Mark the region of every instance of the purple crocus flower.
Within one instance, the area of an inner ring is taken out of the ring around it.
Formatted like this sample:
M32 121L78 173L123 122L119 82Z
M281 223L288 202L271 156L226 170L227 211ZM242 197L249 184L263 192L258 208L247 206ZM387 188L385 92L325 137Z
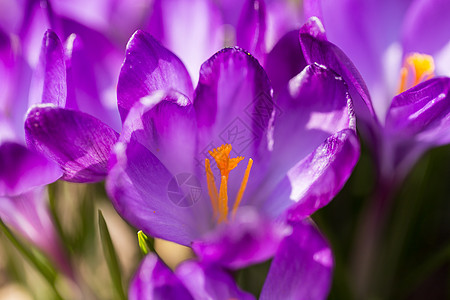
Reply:
M25 123L25 132L28 146L33 149L43 154L60 165L64 172L62 179L73 182L94 182L103 180L107 172L107 163L111 149L118 137L118 133L104 123L92 116L77 109L68 108L76 106L70 97L73 82L72 69L68 68L71 62L67 56L58 37L53 31L49 30L44 36L39 64L34 75L30 93L30 102L38 98L40 103L32 106L27 115Z
M364 4L348 1L343 6L341 2L323 3L324 19L328 15L330 22L327 28L333 31L344 25L352 24L348 31L335 32L336 41L347 49L364 76L364 80L352 62L341 49L327 40L324 28L320 20L314 16L300 31L300 42L306 63L318 63L331 69L342 76L347 83L354 102L358 125L375 157L378 174L378 180L373 199L368 204L357 233L353 271L355 292L362 298L368 297L371 279L371 269L375 266L382 232L392 204L391 200L398 187L416 161L430 148L449 143L450 109L449 101L450 77L432 77L447 68L449 64L434 68L433 57L440 48L442 53L435 58L448 55L449 36L446 32L442 35L433 35L433 19L449 20L441 14L448 14L448 2L440 1L412 1L404 20L401 16L404 12L398 6L407 4L401 1L393 6L386 3L364 2ZM414 39L414 32L427 32L435 38L432 42L420 38ZM352 14L353 18L343 17L342 12L350 13L350 9L360 10L361 14ZM401 43L395 43L400 34L399 28L394 25L403 22ZM377 20L386 13L396 16L387 18L392 24L383 19ZM340 16L339 22L333 23L330 11L335 16ZM393 27L389 29L382 30L385 25ZM392 75L399 76L397 80L391 79ZM404 58L403 68L400 62ZM354 47L355 43L362 47Z
M307 14L322 17L328 39L340 47L342 51L326 40L322 25L318 23L311 28L315 33L309 32L299 36L307 63L317 62L329 67L342 75L360 96L355 98L355 110L358 117L361 131L365 134L375 156L382 183L390 185L400 182L422 154L432 147L446 144L450 142L448 127L449 106L448 102L449 78L433 76L450 75L449 61L450 55L450 33L445 30L436 30L436 24L445 28L450 26L450 3L446 1L422 1L424 0L389 2L344 0L346 1L305 1Z
M331 270L333 266L333 260L330 248L318 231L307 219L293 226L294 230L280 245L271 266L259 299L325 299L328 293L328 287L331 280ZM254 299L254 296L239 289L228 271L217 266L194 260L185 261L178 266L173 273L155 254L149 254L142 262L130 285L129 299Z
M25 79L22 72L26 65L13 38L0 31L0 81L5 87L0 96L0 217L5 224L19 233L40 249L54 261L62 271L70 275L70 270L55 229L52 223L45 193L45 185L60 179L62 172L58 165L39 154L26 148L22 138L23 124L18 128L19 110L25 110L11 100L23 97L21 79ZM20 119L23 123L23 115Z
M13 36L14 47L21 50L23 60L15 64L19 75L14 75L17 79L13 86L20 85L15 95L11 95L10 102L14 102L13 108L17 115L18 123L23 123L23 117L28 107L27 102L30 97L33 104L42 100L33 93L33 86L28 96L31 75L42 61L38 52L44 33L51 28L60 37L66 40L65 51L67 68L70 69L70 91L67 96L72 108L77 108L98 118L113 128L119 130L121 125L117 112L115 93L117 80L126 40L116 41L114 37L102 31L105 27L95 26L100 22L87 22L86 17L90 14L84 13L85 18L80 18L81 10L87 11L91 8L87 5L81 5L81 0L71 1L22 1L12 1L8 0L1 3L7 7L1 10L0 28L5 32L5 36ZM97 19L107 22L105 14L108 9L107 2L103 3L104 9L96 12ZM67 6L78 6L78 9L69 12ZM132 33L136 28L132 28L128 34ZM111 7L110 12L114 11Z
M350 99L345 82L333 72L318 65L310 65L292 79L274 104L270 83L263 69L251 55L238 48L223 49L205 62L200 71L199 83L194 92L187 70L176 56L161 45L149 34L138 30L130 40L118 84L118 105L123 122L123 131L115 147L107 180L107 189L117 211L130 223L150 235L192 247L200 261L208 265L234 269L265 260L276 254L272 272L277 274L295 248L293 244L305 218L329 202L345 183L359 157L359 146L355 133L354 118ZM317 273L318 299L324 298L329 288L331 267ZM301 269L300 262L292 266L297 271ZM284 229L292 227L291 235Z

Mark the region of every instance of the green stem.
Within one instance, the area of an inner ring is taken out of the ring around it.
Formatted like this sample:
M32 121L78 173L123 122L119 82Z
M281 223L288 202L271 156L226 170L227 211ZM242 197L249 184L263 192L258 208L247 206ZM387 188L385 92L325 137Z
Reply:
M113 285L116 290L117 295L119 299L126 300L126 298L122 284L121 272L115 249L111 239L107 225L102 213L99 209L98 211L98 218L100 234L104 255L109 269Z
M352 257L354 258L351 264L352 274L354 285L354 293L357 299L367 299L371 296L373 284L374 270L379 259L380 247L380 243L385 226L392 207L392 199L395 192L394 184L384 181L380 181L377 186L374 195L361 215L357 228L353 252Z

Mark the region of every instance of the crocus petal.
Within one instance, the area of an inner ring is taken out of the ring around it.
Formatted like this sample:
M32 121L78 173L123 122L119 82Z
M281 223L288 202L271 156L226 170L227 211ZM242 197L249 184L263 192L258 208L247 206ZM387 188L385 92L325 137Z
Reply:
M26 7L20 30L17 34L20 36L23 47L23 55L27 61L33 68L38 65L40 53L35 50L40 48L42 44L42 38L47 30L52 27L50 24L49 15L49 11L46 6L41 6L39 2L28 1L24 6Z
M153 11L148 29L163 45L175 53L185 64L195 85L198 80L198 71L201 65L205 60L223 47L224 43L224 34L222 26L222 18L218 9L213 1L207 0L156 0L153 4Z
M450 135L449 131L450 121L450 78L435 78L418 85L400 94L394 98L386 119L386 128L385 132L386 136L391 142L384 146L389 148L382 159L392 159L391 164L392 168L399 168L398 172L401 176L405 175L416 161L425 151L434 146L444 145L450 143Z
M28 99L30 79L32 72L21 51L20 47L18 47L16 37L0 30L0 80L1 84L0 93L0 115L3 114L3 118L7 118L17 138L22 139L24 135L23 128L23 122L24 114L28 107ZM5 132L0 132L0 136L6 135Z
M12 42L10 36L0 28L0 79L2 83L2 88L0 91L0 113L6 114L9 110L11 103L11 93L13 92L14 82L14 72L15 74L14 52L12 46Z
M0 112L0 144L6 141L14 141L17 139L16 134L13 129L12 125L6 117Z
M324 29L319 19L315 18L310 18L300 31L300 42L306 62L309 64L317 63L325 66L333 70L342 77L348 85L353 101L355 110L358 116L367 122L374 122L371 120L376 119L375 114L367 88L360 74L348 57L337 47L333 44L325 40Z
M22 194L10 197L0 196L0 218L9 227L17 231L39 248L64 271L69 275L71 271L61 246L47 207L47 203L45 193L46 190L42 187L37 187Z
M280 1L266 0L267 14L267 27L265 40L266 42L266 48L269 52L274 46L286 33L301 27L305 20L302 14L301 2L297 1Z
M62 179L73 182L93 182L103 180L107 173L107 164L110 154L111 149L118 137L118 133L97 119L84 113L46 105L38 105L29 110L25 123L25 129L27 142L30 147L42 153L59 164L64 172Z
M206 266L200 263L192 261L188 261L179 265L175 273L192 295L194 299L201 300L213 299L222 300L236 299L247 300L255 299L254 296L239 289L231 275L221 269L210 266Z
M256 59L246 52L238 48L228 48L219 52L203 64L200 73L200 78L194 103L197 119L199 145L198 143L199 154L197 158L200 165L204 166L205 158L211 158L207 151L227 143L232 146L232 157L241 156L255 160L252 170L252 185L257 185L260 180L257 176L264 176L268 156L269 156L266 136L274 107L270 83L265 72ZM229 178L229 194L236 195L246 167L245 163L240 163Z
M244 4L236 30L236 39L237 45L247 50L251 53L263 64L265 56L265 44L266 22L266 9L264 1L258 0L247 0Z
M41 52L38 64L35 71L30 88L30 94L29 98L30 104L43 103L51 103L61 107L65 107L67 95L66 76L66 72L64 52L61 42L56 34L53 31L49 30L45 33L42 43Z
M391 44L399 39L401 24L408 6L412 0L388 1L390 0L370 0L366 1L350 0L343 0L334 1L320 0L321 11L328 39L338 46L349 56L363 76L367 83L370 90L377 84L382 84L383 76L383 56L385 51ZM313 2L319 2L312 0L306 0L307 3Z
M288 212L288 219L301 220L315 211L329 203L334 196L339 192L349 177L359 157L359 143L354 130L346 129L331 136L324 142L313 152L289 170L287 174L264 203L264 211L276 217L291 206Z
M272 263L263 288L260 299L262 300L271 299L296 299L323 300L327 298L331 286L333 265L334 265L333 259L330 247L312 223L308 219L301 222L293 224L293 230L292 234L283 240Z
M238 269L256 263L264 261L272 257L278 248L280 242L289 232L289 227L269 221L248 207L241 207L234 220L228 224L219 227L214 231L209 233L200 240L196 241L192 244L192 248L201 261L206 264L214 264L233 269Z
M444 137L447 130L445 127L449 124L448 117L450 110L449 94L450 90L450 78L437 78L429 80L406 91L394 97L388 114L386 120L385 126L387 130L397 131L409 136L412 138L416 135L425 131L430 131L436 136L440 136ZM441 141L437 140L436 143L441 144L446 144L448 140Z
M278 97L277 104L280 108L281 113L275 120L273 136L273 144L272 163L277 172L284 175L287 170L314 150L331 135L346 128L355 129L355 118L346 83L334 72L322 66L314 64L307 67L299 74L289 82L288 89Z
M57 164L47 159L40 154L30 150L23 146L14 142L5 142L0 145L0 196L11 196L23 193L35 187L52 183L62 176L62 171Z
M402 44L404 53L419 52L431 55L437 54L443 47L449 43L450 39L450 33L446 30L439 30L439 28L450 28L450 2L445 0L417 0L412 2L405 16L402 31ZM447 72L449 71L450 67L446 66ZM437 65L438 69L441 66Z
M117 80L123 60L123 54L124 50L122 45L117 46L103 34L69 19L60 18L62 36L66 36L65 49L66 59L68 94L68 103L71 96L76 99L76 105L69 106L69 102L65 108L78 109L99 119L116 130L120 130L122 124L117 109Z
M169 170L172 174L189 173L194 173L196 144L196 125L195 112L190 100L180 93L173 91L166 92L162 91L156 91L151 95L141 99L130 111L123 125L121 140L128 140L133 136L140 143L149 149Z
M141 263L139 268L131 281L128 294L128 298L131 300L158 300L173 299L188 300L193 298L174 273L161 261L158 258L155 254L148 254Z
M150 235L168 240L184 245L190 245L191 241L199 236L202 228L209 228L203 223L209 219L203 216L198 217L197 214L201 213L198 203L203 201L203 198L187 207L179 204L170 196L172 191L170 184L175 179L155 155L142 145L132 136L127 143L120 142L116 144L111 162L111 167L107 180L107 190L118 213L132 225ZM181 197L183 192L179 191Z
M191 80L187 71L180 59L171 52L158 43L151 35L142 31L137 30L128 43L125 60L121 70L117 89L118 103L120 115L123 121L133 105L143 97L148 95L152 92L160 89L165 90L173 89L183 94L190 99L193 99L193 89Z
M290 79L291 79L302 71L306 64L299 41L298 34L298 30L294 30L289 32L282 37L267 56L265 64L265 69L274 89L275 96L286 86Z

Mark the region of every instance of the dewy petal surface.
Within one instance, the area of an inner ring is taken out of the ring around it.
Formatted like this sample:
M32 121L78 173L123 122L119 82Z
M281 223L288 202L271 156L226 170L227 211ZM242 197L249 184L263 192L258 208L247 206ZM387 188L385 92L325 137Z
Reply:
M297 223L293 224L293 230L292 234L284 239L279 248L273 260L262 291L260 300L272 299L296 299L323 300L327 298L331 286L333 265L334 265L333 259L330 247L309 219Z
M143 230L146 234L189 246L191 241L199 237L202 229L208 228L208 220L205 216L195 217L201 213L197 205L205 199L201 198L193 205L186 207L178 205L174 198L169 197L173 191L182 198L184 191L172 190L170 183L174 181L174 177L152 152L141 144L133 136L126 143L118 142L114 148L114 153L110 162L111 166L107 180L107 189L114 206L120 215L138 229Z
M137 30L128 43L124 62L121 70L117 89L118 105L121 118L124 121L131 107L143 97L148 95L152 92L158 90L168 90L173 89L183 94L190 99L193 99L193 88L191 79L185 67L178 57L160 44L149 34L143 31Z
M247 207L242 207L232 222L223 225L209 233L200 240L196 241L192 244L192 248L200 260L204 263L218 265L226 268L237 269L241 268L270 259L277 250L280 242L289 232L289 226L272 222L258 214L258 212Z
M152 94L142 99L132 107L123 125L121 140L128 140L133 136L136 140L147 148L167 167L172 174L189 173L194 174L196 147L196 126L195 111L189 100L182 94L175 91L157 91Z
M194 298L195 299L204 299L227 300L232 299L249 300L256 299L250 294L240 290L232 276L225 271L218 268L193 261L188 261L179 265L175 272L178 277L184 284Z
M61 107L65 107L67 97L66 74L66 70L64 52L61 42L57 35L51 30L47 30L42 41L41 52L38 63L31 82L29 100L30 104L43 103L51 103Z
M194 299L178 278L155 254L149 254L144 258L139 267L130 284L128 295L130 300L161 300L172 299L189 300Z
M46 105L39 105L31 108L27 116L25 123L25 128L27 143L31 149L35 149L49 158L55 161L60 165L64 172L62 179L73 182L93 182L103 180L107 173L107 164L111 150L119 135L113 130L105 124L93 117L84 113Z
M0 145L0 196L11 196L21 194L35 187L45 185L53 182L62 176L62 171L56 163L50 161L40 154L30 150L20 144L13 142L5 142Z

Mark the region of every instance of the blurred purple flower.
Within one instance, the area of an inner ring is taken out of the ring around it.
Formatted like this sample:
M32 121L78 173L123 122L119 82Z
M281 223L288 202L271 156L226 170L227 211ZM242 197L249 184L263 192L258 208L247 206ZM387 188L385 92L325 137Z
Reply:
M69 68L72 57L68 57L58 37L53 31L49 30L45 33L42 45L40 59L35 71L30 89L30 101L36 101L40 104L33 105L28 112L25 122L25 131L27 143L30 148L38 151L59 164L64 172L62 179L73 182L90 182L101 181L106 177L108 161L111 149L118 137L118 133L104 123L92 116L77 109L76 99L73 95L73 70Z
M120 39L111 33L119 34L118 30L112 32L105 30L116 26L99 26L103 21L103 25L109 21L108 13L112 14L117 7L112 5L122 1L96 1L97 6L103 9L95 12L96 22L88 18L94 15L91 10L92 6L82 0L68 1L12 1L8 0L0 3L0 23L0 27L5 36L12 41L13 50L17 57L12 61L16 75L12 74L16 78L11 89L16 90L16 94L10 94L6 100L15 112L15 123L23 122L23 117L27 109L28 97L34 103L42 101L31 91L28 96L31 75L41 61L39 51L42 37L47 30L51 29L67 42L64 48L67 63L67 68L70 69L71 92L67 97L75 99L73 104L81 110L98 118L116 130L120 129L120 121L117 114L115 90L125 45L127 39ZM127 30L128 37L135 29L134 27ZM77 9L67 9L76 5ZM117 18L113 23L117 26ZM133 18L134 22L139 18Z
M345 82L333 72L317 65L308 66L290 82L273 103L270 83L263 69L251 55L237 48L223 49L204 63L200 71L199 83L194 92L190 76L179 58L162 46L149 34L139 31L130 39L118 83L118 104L123 123L122 134L114 149L107 181L107 189L117 211L130 223L150 235L192 247L201 262L208 265L235 269L276 256L271 272L278 273L278 266L285 265L296 239L297 226L301 227L305 218L328 203L344 185L359 156L359 145L356 137L354 118L350 99ZM323 299L328 292L332 262L315 274L319 291L313 299ZM311 287L301 289L297 287L284 292L299 290L297 296L306 295ZM291 266L293 274L302 268L300 262ZM228 200L228 195L236 195L235 201ZM285 230L291 226L293 230L291 235ZM304 269L305 277L313 274ZM238 163L245 158L249 164ZM273 285L267 290L278 289Z
M148 26L143 27L167 48L174 52L184 63L192 78L195 86L198 81L198 70L200 66L206 59L225 46L238 46L248 51L264 65L266 55L280 38L287 32L300 27L303 22L300 4L285 0L280 1L248 0L217 1L211 0L155 0L152 5L152 12L149 18Z
M423 153L433 147L450 143L449 124L449 95L450 83L447 77L431 78L437 75L450 75L450 33L445 30L437 30L436 23L441 28L450 27L450 2L441 0L432 0L399 1L394 3L390 1L364 1L342 0L344 1L305 1L306 13L310 16L315 15L323 20L329 40L341 47L342 51L327 40L323 26L317 20L310 20L310 29L300 34L300 40L307 63L317 62L326 66L341 74L354 92L355 111L358 118L358 125L371 147L377 161L378 170L383 184L400 182Z
M5 224L21 234L44 252L64 272L71 274L64 252L61 247L60 241L53 225L47 205L47 199L45 195L45 186L61 178L62 172L58 165L48 160L41 155L28 149L17 141L16 135L8 124L8 120L0 114L0 218Z

